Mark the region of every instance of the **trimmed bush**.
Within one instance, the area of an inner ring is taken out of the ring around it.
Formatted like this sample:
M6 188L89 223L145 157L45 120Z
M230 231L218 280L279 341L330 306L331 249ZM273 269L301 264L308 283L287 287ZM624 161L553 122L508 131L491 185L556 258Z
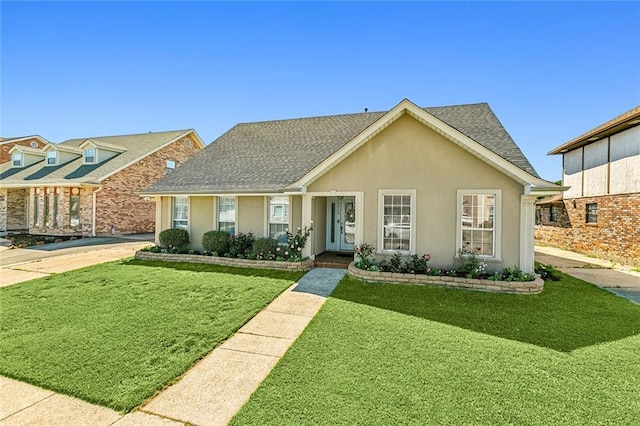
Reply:
M228 252L231 240L231 236L225 231L212 230L205 233L202 238L202 245L204 250L210 252L216 252L221 256Z
M185 247L189 244L190 240L188 231L181 229L174 228L170 229L167 229L159 233L159 237L160 245L164 247L170 248L174 248L179 250Z
M270 238L259 238L254 241L252 250L255 254L259 255L261 254L266 255L270 253L275 255L276 251L277 246L278 248L277 240Z
M239 234L231 237L229 248L229 253L231 257L238 258L246 258L247 254L251 252L255 239L252 233L250 232L246 234Z

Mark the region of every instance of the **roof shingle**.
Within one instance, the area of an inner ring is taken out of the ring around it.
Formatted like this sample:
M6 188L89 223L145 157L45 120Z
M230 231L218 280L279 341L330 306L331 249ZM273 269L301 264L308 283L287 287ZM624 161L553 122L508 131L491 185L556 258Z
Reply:
M299 179L385 114L387 112L368 112L362 113L237 124L171 174L152 185L144 193L182 193L266 191L276 191L281 190ZM533 176L538 177L536 172L486 103L477 104L424 108L428 112Z

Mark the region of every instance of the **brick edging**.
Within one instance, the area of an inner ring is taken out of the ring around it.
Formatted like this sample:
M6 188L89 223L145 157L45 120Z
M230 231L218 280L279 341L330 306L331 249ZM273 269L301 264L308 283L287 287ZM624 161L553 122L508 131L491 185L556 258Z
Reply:
M202 263L226 266L231 266L258 269L288 270L291 271L307 271L313 268L313 260L308 259L300 262L274 261L242 259L189 254L154 253L150 252L136 251L134 258L138 260L148 260L172 262Z
M362 270L355 267L355 262L351 262L348 268L348 274L355 278L370 282L398 284L427 285L451 287L479 291L516 294L538 294L542 292L545 281L538 277L533 281L523 282L513 282L463 278L444 276L435 276L385 272L374 272Z

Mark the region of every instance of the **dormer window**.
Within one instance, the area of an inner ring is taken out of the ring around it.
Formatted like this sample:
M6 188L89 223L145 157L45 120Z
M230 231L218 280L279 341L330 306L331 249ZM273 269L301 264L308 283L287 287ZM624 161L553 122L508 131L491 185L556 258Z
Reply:
M172 172L175 170L176 166L176 162L173 160L166 160L166 170L167 174Z
M46 164L49 165L56 165L57 163L57 152L54 150L50 151L47 151L46 156Z
M95 148L88 148L84 150L84 163L93 164L96 162Z
M13 167L22 167L23 158L22 153L18 152L17 152L12 155L12 163Z

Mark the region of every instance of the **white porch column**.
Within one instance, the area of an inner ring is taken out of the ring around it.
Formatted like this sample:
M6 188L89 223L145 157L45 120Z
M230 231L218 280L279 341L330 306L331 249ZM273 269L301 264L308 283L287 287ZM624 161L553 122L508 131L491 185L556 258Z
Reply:
M312 226L311 219L312 221L312 196L308 194L302 194L302 228ZM315 235L315 231L312 231L309 237L305 246L302 251L302 258L306 257L315 258L315 254L312 256L312 249L314 242Z
M162 214L162 197L156 196L158 197L154 197L155 201L155 244L159 246L159 235L162 230L163 219Z
M536 196L532 195L522 195L521 198L520 223L520 247L519 266L522 271L526 273L534 273L534 254L535 212L535 206Z

